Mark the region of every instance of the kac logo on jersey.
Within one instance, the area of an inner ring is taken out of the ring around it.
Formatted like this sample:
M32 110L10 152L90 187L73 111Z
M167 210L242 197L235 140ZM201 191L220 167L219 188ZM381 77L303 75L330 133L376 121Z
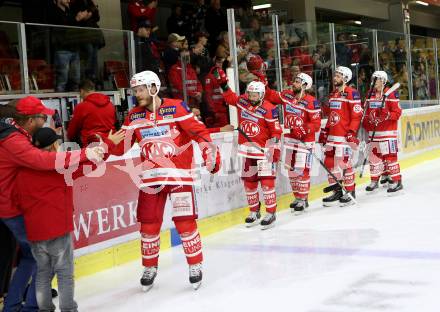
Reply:
M152 128L148 128L140 129L140 132L142 139L149 138L169 137L171 136L169 124L165 126L160 126Z
M260 126L256 123L249 120L245 120L241 122L240 127L243 131L247 135L250 137L254 137L258 135L260 132Z
M289 129L290 129L297 127L304 125L302 124L304 123L302 118L294 115L287 115L285 118L285 127Z
M255 122L258 122L258 118L255 117L251 115L247 112L243 110L241 112L241 118L251 120Z
M154 140L154 141L147 142L143 147L143 152L146 157L153 160L156 158L168 158L174 156L176 153L176 149L175 145L171 142L158 140Z
M341 119L340 115L333 111L332 111L329 116L329 120L330 126L334 126L339 123L340 119Z

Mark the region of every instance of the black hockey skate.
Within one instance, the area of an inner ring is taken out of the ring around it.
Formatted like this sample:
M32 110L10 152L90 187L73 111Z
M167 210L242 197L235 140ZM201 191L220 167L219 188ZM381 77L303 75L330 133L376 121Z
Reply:
M380 184L384 187L388 187L389 184L393 183L393 180L387 175L382 175L380 180Z
M194 289L195 290L199 289L200 285L201 287L202 279L202 263L197 263L199 264L191 265L189 267L189 280Z
M145 267L144 270L143 274L140 280L140 282L142 286L142 290L145 292L149 291L153 286L154 280L157 274L157 267L155 266L151 266L153 267Z
M355 191L351 191L344 194L339 200L340 206L342 207L352 205L356 204L355 203L355 202L352 198L352 197L355 198ZM349 195L350 193L351 195L351 196Z
M328 207L329 207L341 204L338 202L343 195L343 194L341 189L333 191L333 194L327 197L323 198L323 206Z
M341 188L340 184L336 183L331 185L330 185L324 188L323 191L324 193L328 193L332 191L342 190L341 189Z
M246 227L251 227L257 225L258 223L257 221L261 218L260 207L261 207L261 203L259 203L259 205L258 210L254 212L252 211L251 211L246 219L245 218Z
M299 199L295 199L290 205L291 210L292 214L295 210L295 207L300 203L298 202L303 200ZM309 206L308 201L309 200L305 200L305 208L307 208Z
M371 181L371 183L367 186L365 190L366 190L367 194L371 194L378 190L379 188L379 182L377 181Z
M297 198L297 203L292 210L292 212L296 214L300 214L309 206L308 204L308 200L298 199Z
M262 230L265 230L270 228L274 226L274 223L276 219L276 217L275 213L266 213L266 214L263 219L260 223L261 227L262 225Z
M403 188L403 186L401 180L399 180L399 181L391 183L388 188L387 192L389 196L395 195L400 192Z

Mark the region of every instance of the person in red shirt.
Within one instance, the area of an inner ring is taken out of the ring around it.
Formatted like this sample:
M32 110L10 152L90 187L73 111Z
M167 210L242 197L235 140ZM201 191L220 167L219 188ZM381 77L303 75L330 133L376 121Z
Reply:
M366 99L365 106L366 112L363 121L363 125L365 129L369 134L370 149L369 162L371 182L366 188L366 192L372 192L378 189L379 176L384 175L383 179L384 183L389 183L387 192L390 194L397 192L403 189L402 181L398 159L398 122L401 115L402 111L399 105L399 96L397 91L389 95L382 106L383 95L389 89L386 85L388 78L387 72L382 71L377 71L372 74L372 79L377 78L374 88L370 98Z
M15 180L14 200L17 206L23 213L27 237L30 242L32 253L37 263L36 286L36 294L39 310L44 311L55 311L55 306L52 302L51 284L55 273L57 277L61 311L77 311L77 305L74 299L74 281L73 272L74 268L73 257L73 246L71 236L73 230L73 180L88 173L84 167L87 163L83 163L72 174L72 180L66 179L65 175L59 173L55 170L51 171L42 171L29 168L21 168ZM33 134L33 144L42 150L55 153L59 148L58 140L62 138L52 128L40 128ZM121 134L112 144L117 144L123 139L125 135ZM89 163L91 168L96 167L94 163ZM31 180L33 184L31 188L28 187Z
M314 146L316 133L319 132L321 124L321 116L320 103L311 95L307 91L311 89L313 82L312 78L308 75L304 73L300 73L296 77L292 85L292 90L287 89L281 92L277 92L268 88L266 90L266 99L275 104L281 104L283 108L284 127L290 131L284 135L285 164L288 169L289 178L292 190L295 200L290 206L293 212L302 212L308 205L308 195L310 188L310 173L312 162L312 153Z
M146 1L142 0L132 0L128 5L128 12L130 19L130 26L132 31L136 33L138 23L142 20L148 20L152 23L154 23L155 17L157 10L157 0L150 0Z
M319 141L325 148L325 156L324 163L327 169L332 172L335 177L342 182L347 193L344 196L340 186L331 175L328 176L329 186L324 189L325 193L333 191L333 194L323 199L324 206L338 205L343 206L354 204L352 197L355 198L355 174L351 162L353 150L360 143L356 136L360 125L363 111L360 98L359 92L347 85L352 77L352 73L350 69L342 66L338 66L333 77L334 91L330 94L328 108L329 115L325 128L321 129Z
M115 108L109 97L103 94L95 92L95 86L93 82L89 80L84 80L80 86L80 95L83 101L76 106L74 110L72 119L70 120L67 132L68 139L75 141L76 138L80 137L82 147L83 146L87 146L89 143L97 141L97 136L106 137L110 131L115 130L116 118L116 113Z
M126 140L113 149L112 153L119 155L124 153L137 141L141 150L140 178L137 182L140 189L137 210L137 218L140 223L142 261L144 272L141 279L141 284L146 292L152 288L157 272L160 244L160 232L166 200L170 198L172 206L172 219L180 236L189 267L189 279L194 289L198 289L202 281L202 262L203 258L201 241L197 226L198 208L195 200L193 186L200 177L195 167L192 140L198 142L208 172L215 173L220 169L220 155L216 146L212 142L209 132L203 123L197 120L187 105L182 100L157 97L161 83L156 73L149 71L145 71L135 74L131 79L130 83L139 104L129 112L122 128L126 130ZM137 179L139 175L137 170L133 178Z
M224 59L220 58L215 58L215 64L210 70L205 79L205 97L208 108L213 114L213 118L206 118L206 123L208 127L222 127L228 124L229 120L229 114L228 107L223 97L221 88L217 81L217 79L214 74L214 73L219 67L221 70Z
M192 66L188 59L186 65L186 79L184 84L182 78L182 61L180 60L170 68L168 75L169 81L171 86L172 96L175 99L183 99L183 88L185 87L187 92L188 100L188 104L193 111L194 115L200 115L200 110L199 110L202 97L202 85L198 79L196 70Z
M248 227L258 224L257 222L260 218L260 204L258 186L260 183L262 189L266 210L266 214L260 223L263 229L267 229L273 226L276 219L276 210L277 206L276 199L275 183L276 175L276 165L280 157L280 148L279 144L282 132L278 119L278 108L264 99L265 91L265 85L260 81L254 81L248 84L245 95L238 96L228 87L226 75L220 68L216 74L218 82L224 92L223 95L226 102L230 105L237 107L238 113L239 132L238 143L238 156L243 157L242 177L249 207L250 213L245 222Z
M9 286L9 291L4 303L4 310L9 311L14 311L22 308L23 301L25 301L24 309L32 311L38 309L35 296L35 274L36 264L32 255L24 227L24 222L22 213L17 207L13 200L13 193L16 177L20 168L31 168L45 172L57 169L59 172L68 171L70 166L75 166L88 160L88 157L102 158L102 151L100 147L69 152L53 152L43 151L32 145L32 135L43 126L49 116L56 112L45 107L39 99L32 96L28 96L17 100L13 100L5 105L0 105L0 221L4 223L13 234L20 248L22 257ZM23 297L28 287L26 298Z

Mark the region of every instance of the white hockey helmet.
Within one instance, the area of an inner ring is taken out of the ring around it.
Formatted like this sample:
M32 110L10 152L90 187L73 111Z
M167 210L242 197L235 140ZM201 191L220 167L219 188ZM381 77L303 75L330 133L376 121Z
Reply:
M386 72L384 71L375 71L372 75L372 77L373 81L376 76L378 80L379 79L382 80L383 84L386 84L388 80L388 76Z
M262 82L258 81L251 81L247 86L246 91L247 93L252 92L258 93L259 94L259 98L260 102L264 97L265 93L265 86Z
M156 73L155 73L151 71L142 71L144 72L137 73L131 78L130 83L130 87L133 88L137 86L144 85L146 85L148 89L151 96L157 95L157 94L160 90L161 84L160 80ZM155 94L151 94L151 89L154 83L154 86L155 84L157 90Z
M338 73L342 75L344 83L348 83L352 78L352 71L347 67L342 66L338 66L335 71L335 73Z
M305 90L308 90L312 88L313 82L312 77L305 73L299 73L296 77L296 78L301 80L302 82L302 86L306 85L305 86Z

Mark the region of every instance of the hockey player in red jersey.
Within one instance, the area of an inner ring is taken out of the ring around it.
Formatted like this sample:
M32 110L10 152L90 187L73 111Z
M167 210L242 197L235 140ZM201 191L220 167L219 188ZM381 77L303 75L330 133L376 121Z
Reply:
M276 164L280 157L279 143L282 132L278 119L278 108L269 102L264 100L265 91L265 87L263 83L259 81L253 81L248 84L245 95L238 96L228 87L225 73L220 69L216 74L219 84L224 92L223 95L227 104L237 107L238 113L239 132L238 145L238 155L243 158L243 163L242 178L244 185L250 210L250 213L245 222L248 227L255 225L261 217L260 212L260 204L258 188L258 184L260 183L263 193L264 200L266 208L266 214L259 224L265 229L272 227L276 217L275 213L277 208L275 187L276 171Z
M323 201L324 206L331 206L337 204L343 206L354 204L353 200L350 196L355 197L355 174L351 162L353 149L360 143L356 136L359 128L363 112L359 92L347 85L352 77L352 73L350 69L342 66L337 66L333 79L334 89L330 95L328 107L329 113L327 123L325 128L321 129L319 140L325 147L325 155L324 164L335 176L342 183L347 193L343 195L340 185L329 175L328 180L330 185L323 190L326 192L334 191L332 195L324 198Z
M378 189L379 176L383 175L383 181L389 183L387 192L391 194L399 191L403 189L401 180L400 167L398 161L398 145L397 141L398 129L398 122L402 111L399 105L399 97L397 91L389 95L382 106L383 97L389 88L385 86L388 80L387 72L382 71L377 71L372 74L372 79L377 78L370 99L366 99L365 106L366 111L363 125L365 129L369 134L369 148L370 152L369 159L371 182L366 188L366 192L372 192Z
M310 173L312 161L312 154L316 138L316 133L319 132L321 124L321 112L319 102L311 95L306 92L312 88L313 81L311 77L304 73L300 73L296 77L292 85L292 90L286 90L279 92L269 89L266 90L266 99L275 104L281 104L283 108L284 127L290 131L284 135L284 141L285 163L288 170L290 183L295 200L290 206L293 212L302 212L308 205L308 195L310 188Z
M139 104L129 112L122 128L126 130L126 140L113 149L115 154L124 154L137 140L141 150L140 190L137 211L137 218L140 223L142 263L145 268L141 281L144 290L148 290L152 287L157 271L160 243L160 232L166 200L170 198L172 205L172 218L182 241L183 247L189 267L189 279L195 290L200 286L202 277L201 264L203 259L201 242L196 221L198 210L194 197L193 184L198 175L194 172L192 140L198 141L207 170L213 173L218 172L220 165L220 158L217 148L211 141L209 133L205 126L195 118L186 104L183 100L160 98L157 94L160 89L160 80L154 72L146 71L134 75L130 83Z

